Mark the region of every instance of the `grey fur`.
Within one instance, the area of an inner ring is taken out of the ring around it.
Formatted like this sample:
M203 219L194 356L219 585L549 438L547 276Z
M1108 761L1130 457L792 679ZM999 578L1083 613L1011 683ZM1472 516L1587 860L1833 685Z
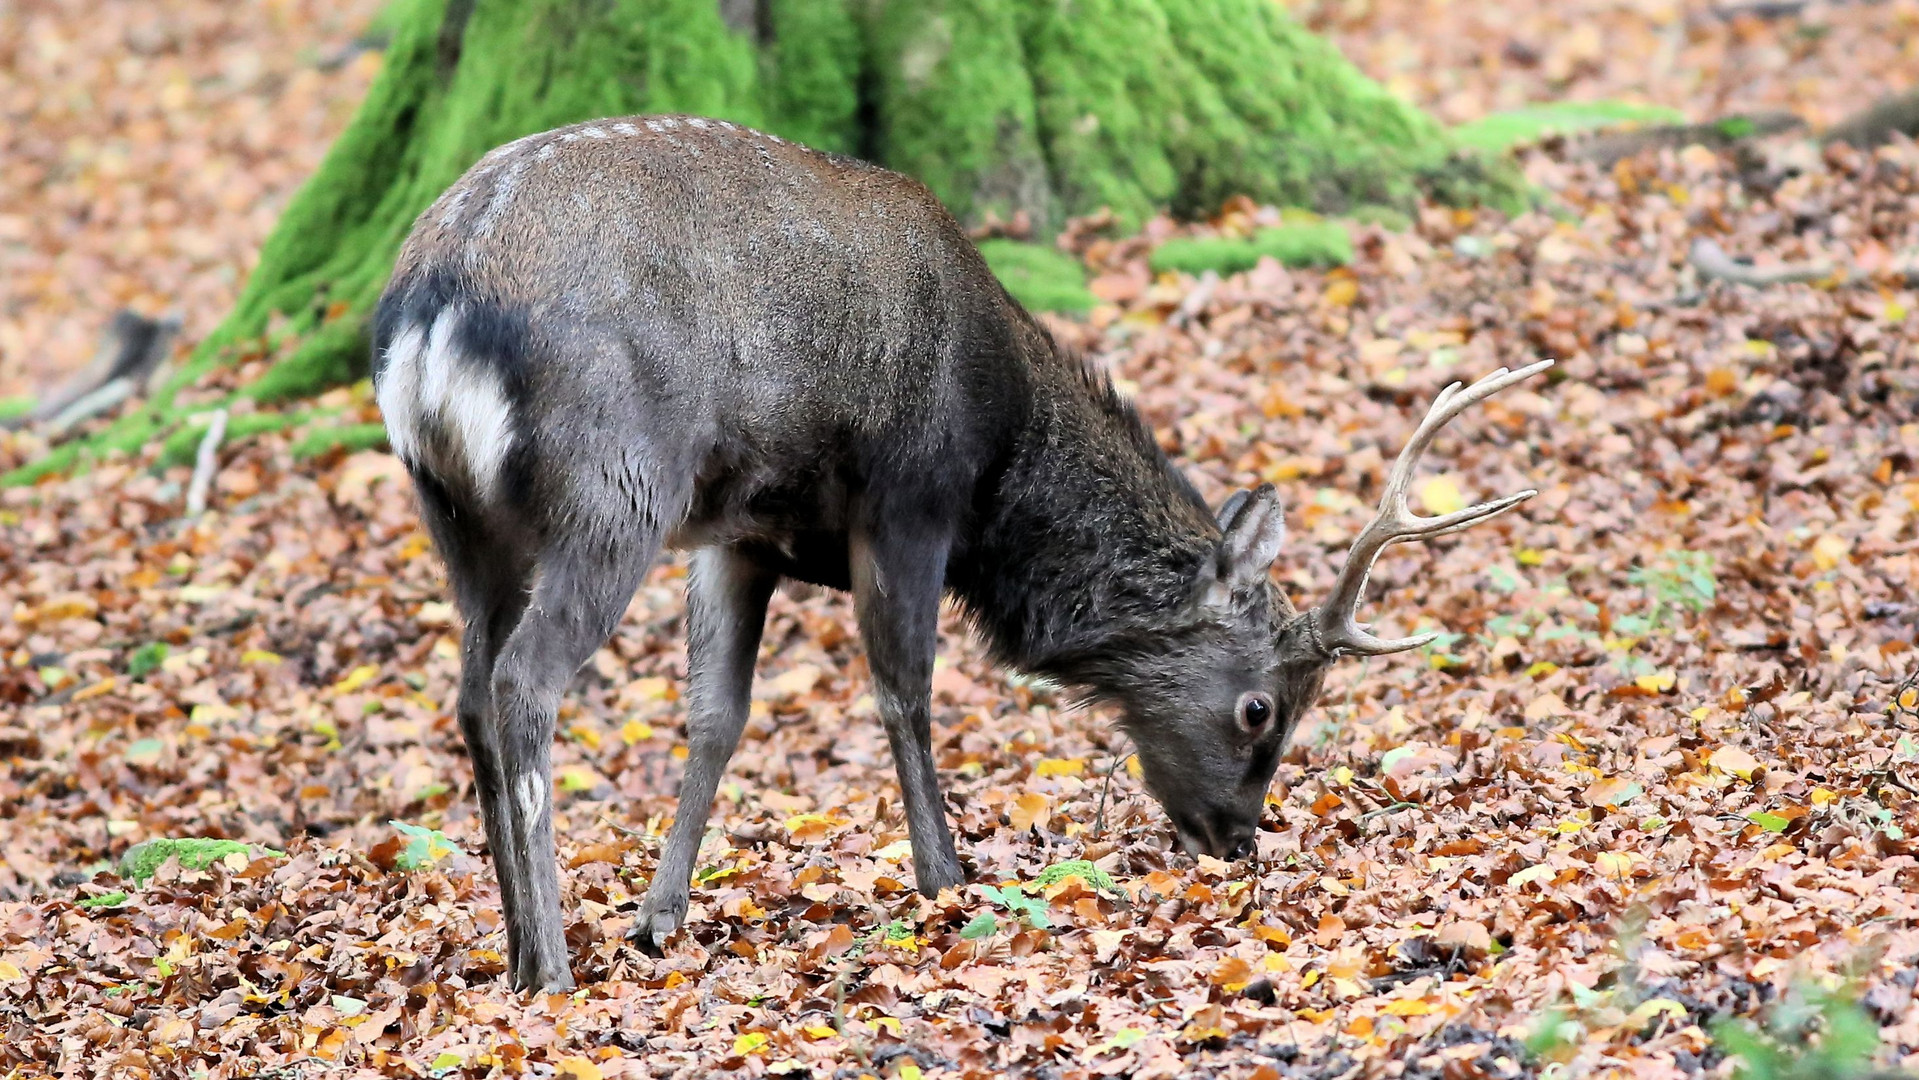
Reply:
M999 660L1115 703L1184 847L1223 856L1247 852L1279 754L1333 657L1267 578L1285 526L1270 485L1233 500L1222 528L1109 382L1062 349L1003 291L954 220L912 179L713 120L638 116L532 136L495 151L418 219L381 304L375 332L375 383L467 623L459 710L506 909L512 983L521 989L570 987L553 851L548 764L556 707L567 680L607 637L663 543L691 549L687 768L680 808L634 931L644 948L662 949L686 914L690 873L717 783L740 735L768 593L783 578L851 591L906 802L918 887L929 894L964 880L935 778L929 695L940 596L955 595ZM1250 697L1272 701L1272 722L1250 727L1241 713ZM450 317L438 353L421 344L441 317Z

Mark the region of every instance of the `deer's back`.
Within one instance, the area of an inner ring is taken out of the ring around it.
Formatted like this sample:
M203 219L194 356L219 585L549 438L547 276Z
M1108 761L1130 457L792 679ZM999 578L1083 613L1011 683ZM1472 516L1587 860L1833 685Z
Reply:
M968 484L1026 409L1022 337L1038 331L1010 304L951 216L918 183L870 165L813 151L720 121L665 117L601 121L531 136L490 153L420 217L402 252L376 322L375 375L395 450L475 502L519 501L530 512L565 501L589 469L686 476L686 530L837 531L844 493L905 476L938 477L947 500L969 500Z

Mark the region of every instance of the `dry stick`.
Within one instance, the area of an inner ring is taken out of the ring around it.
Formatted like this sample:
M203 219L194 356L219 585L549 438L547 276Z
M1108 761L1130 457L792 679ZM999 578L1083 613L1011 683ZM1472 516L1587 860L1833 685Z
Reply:
M1761 287L1778 284L1820 281L1834 276L1835 268L1829 263L1790 264L1772 268L1761 268L1737 262L1712 238L1701 237L1694 240L1689 253L1689 262L1703 278L1723 280L1742 285Z
M84 420L112 409L133 395L136 383L130 378L122 377L113 379L73 400L47 423L47 434L56 438Z
M1133 755L1130 749L1130 739L1128 739L1129 751L1123 754L1117 754L1106 772L1096 815L1094 835L1103 835L1105 830L1105 813L1108 802L1113 776L1121 765Z
M228 421L228 412L224 407L214 412L208 428L198 447L195 468L188 487L186 498L186 516L198 516L206 511L211 482L217 466L217 452L226 432Z

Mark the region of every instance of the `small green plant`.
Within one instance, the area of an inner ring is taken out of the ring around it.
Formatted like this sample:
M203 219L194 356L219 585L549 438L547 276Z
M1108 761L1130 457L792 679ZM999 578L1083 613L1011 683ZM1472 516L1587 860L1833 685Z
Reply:
M1706 552L1671 551L1654 563L1633 569L1629 575L1629 582L1642 588L1652 598L1652 607L1647 613L1622 615L1613 619L1613 628L1620 634L1643 637L1655 631L1669 628L1682 611L1697 614L1708 610L1716 599L1717 585L1712 554Z
M1730 1017L1717 1020L1710 1026L1715 1045L1739 1061L1734 1074L1740 1080L1846 1080L1874 1075L1872 1060L1879 1044L1878 1025L1850 997L1842 993L1797 985L1771 1010L1763 1027L1745 1019Z
M1048 905L1044 900L1027 896L1020 884L1011 883L1001 887L982 886L982 892L1011 915L1026 922L1031 928L1044 931L1053 928L1047 912ZM978 915L961 930L961 937L970 940L987 936L998 930L998 920L991 911Z
M170 647L166 642L154 641L141 646L133 651L128 658L126 671L129 678L137 681L143 679L149 674L160 667L170 654Z
M76 906L89 909L107 908L116 907L127 902L129 895L126 891L113 891L99 895L79 900Z
M394 859L394 869L409 872L428 868L447 856L458 853L460 849L450 838L440 831L391 819L390 824L410 840Z
M1032 884L1039 888L1047 888L1069 878L1078 878L1096 891L1116 895L1120 892L1112 877L1089 860L1076 859L1061 862L1048 867L1037 876Z

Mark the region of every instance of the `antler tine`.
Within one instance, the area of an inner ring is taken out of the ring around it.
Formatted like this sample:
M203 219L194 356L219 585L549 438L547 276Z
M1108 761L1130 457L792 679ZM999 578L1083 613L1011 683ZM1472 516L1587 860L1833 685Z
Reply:
M1536 495L1536 490L1527 490L1432 518L1413 514L1406 500L1416 466L1440 429L1469 407L1553 365L1550 358L1514 371L1502 368L1467 386L1456 382L1442 390L1391 469L1376 515L1354 542L1327 601L1312 613L1322 646L1335 655L1343 651L1373 656L1417 648L1437 638L1435 632L1402 639L1382 639L1368 632L1357 622L1357 612L1370 571L1380 553L1393 543L1434 538L1462 530L1497 515Z

